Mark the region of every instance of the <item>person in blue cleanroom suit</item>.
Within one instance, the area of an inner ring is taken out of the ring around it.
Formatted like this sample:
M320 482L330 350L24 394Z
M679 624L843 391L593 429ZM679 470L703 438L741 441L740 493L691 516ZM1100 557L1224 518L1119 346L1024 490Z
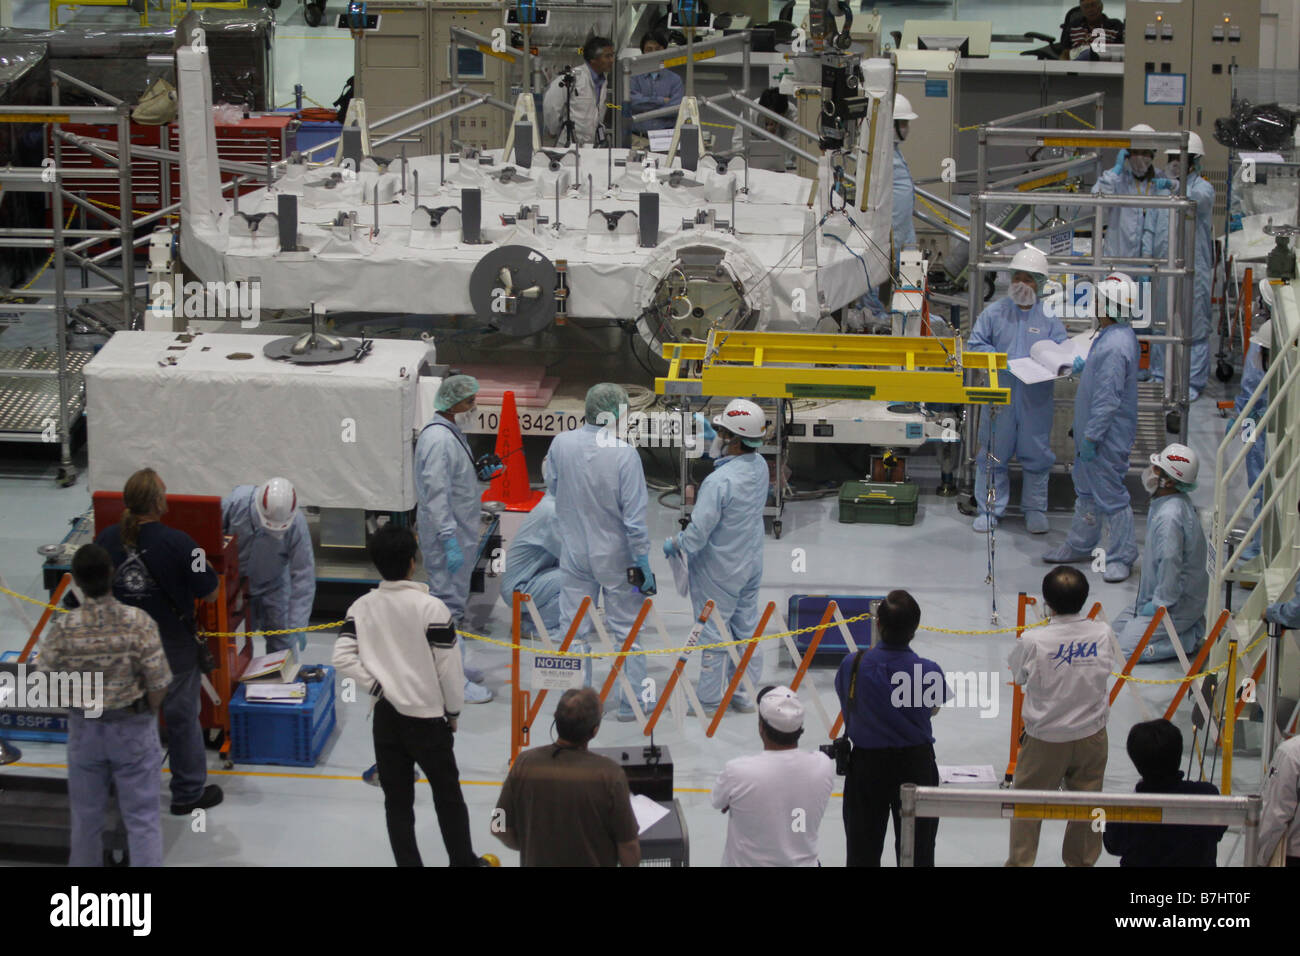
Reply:
M893 153L893 182L892 215L893 243L896 263L899 251L909 245L916 246L917 240L913 220L915 196L914 186L909 167L899 145L907 138L911 121L918 118L907 98L895 93L894 106L894 119L895 139Z
M891 275L897 272L900 251L908 246L916 246L917 240L913 219L915 192L910 170L899 146L907 138L911 121L918 118L907 98L897 92L894 99L893 114L895 135L893 150L892 237L893 257L891 265ZM867 292L856 302L856 307L877 320L887 319L889 311L882 302L875 287L869 287ZM866 321L864 316L851 331L860 331Z
M628 403L627 391L614 383L599 383L588 390L585 407L586 425L554 437L542 467L548 491L554 496L562 543L561 561L560 626L565 634L577 616L583 597L590 597L593 611L602 594L609 638L619 649L630 631L646 596L655 593L655 577L649 563L650 541L646 523L647 490L639 452L616 435L612 426ZM624 670L643 709L653 705L654 690L646 683L646 660L640 654L626 657ZM590 651L591 612L583 618L571 650ZM619 721L634 720L634 714L622 686L616 685ZM639 589L627 580L630 568L640 569L646 582ZM585 683L591 683L591 658L584 662Z
M1130 497L1124 482L1137 432L1137 369L1139 350L1135 333L1125 323L1138 293L1137 285L1126 274L1114 273L1097 285L1098 330L1085 363L1076 359L1075 368L1081 372L1076 394L1073 427L1076 454L1072 474L1076 495L1075 511L1067 539L1062 546L1043 555L1044 562L1051 564L1090 561L1104 528L1108 539L1103 580L1114 583L1127 579L1138 556Z
M1136 604L1117 618L1113 626L1125 657L1131 655L1149 626L1158 607L1165 607L1184 650L1190 655L1198 648L1206 633L1205 611L1209 592L1206 539L1198 512L1188 495L1195 488L1198 465L1197 454L1189 447L1175 442L1151 457L1151 464L1143 474L1143 485L1152 496L1147 521L1146 546ZM1163 625L1156 630L1143 652L1141 663L1169 660L1177 655Z
M287 479L276 477L258 486L240 485L222 500L223 533L237 536L240 573L249 579L250 609L249 629L258 631L308 627L316 586L313 547L305 516L298 510L295 488ZM266 651L271 653L292 647L306 648L306 633L266 636Z
M685 554L693 612L698 616L710 599L715 605L701 636L700 644L752 638L759 619L758 596L763 570L764 508L768 498L770 478L767 462L757 451L763 444L766 426L763 410L750 400L733 399L713 421L714 435L711 454L715 461L714 469L701 483L688 527L664 542L664 555ZM715 711L736 668L726 648L714 648L701 651L701 678L697 689L701 705ZM762 672L762 647L759 643L745 671L757 692ZM756 706L741 684L731 699L731 707L742 712L752 712ZM734 648L738 658L747 649L743 644Z
M1026 384L1008 374L1011 392L1008 406L986 406L981 414L975 495L979 513L972 526L977 533L987 532L1003 516L1009 500L1009 461L1014 457L1020 461L1023 471L1021 502L1029 532L1041 535L1050 529L1046 515L1049 473L1056 460L1049 444L1054 414L1053 401L1054 381ZM1011 293L983 310L975 324L966 348L975 351L1006 352L1008 360L1027 357L1033 344L1046 339L1061 344L1068 336L1059 316L1048 315L1039 294L1049 269L1045 254L1030 245L1017 252L1011 261ZM990 469L993 477L994 501L991 512L988 499ZM995 462L989 463L990 450Z
M1168 254L1168 211L1133 207L1112 207L1107 210L1103 255L1107 257L1162 257ZM1150 149L1120 150L1114 168L1102 173L1092 188L1093 195L1171 195L1171 182L1158 175L1153 167L1154 151ZM1142 304L1142 313L1133 324L1153 332L1163 332L1166 327L1166 283L1164 279L1150 280L1144 277L1141 282L1141 294L1135 301ZM1148 124L1137 124L1129 130L1134 133L1155 132ZM1141 380L1149 377L1146 371L1139 374Z
M559 600L562 578L560 563L562 545L553 496L547 493L532 510L508 545L501 580L501 600L509 607L513 607L513 593L517 591L528 594L546 629L553 639L559 639ZM522 613L522 628L527 633L532 633L531 616L525 609Z
M1196 218L1194 248L1195 275L1193 283L1193 296L1189 332L1192 343L1190 349L1189 400L1196 400L1208 382L1209 366L1209 339L1213 325L1211 303L1214 261L1214 246L1212 222L1215 193L1213 186L1200 175L1203 158L1203 142L1197 133L1189 132L1189 168L1186 197L1196 203ZM1151 362L1152 376L1158 379L1163 378L1165 348L1162 343L1152 343ZM1180 175L1181 150L1176 147L1166 151L1168 162L1165 175L1176 181ZM1171 191L1177 192L1177 184L1171 184Z
M1243 364L1240 391L1234 402L1233 419L1226 424L1228 431L1245 409L1255 391L1261 384L1268 368L1271 340L1271 321L1266 321L1253 331L1248 351ZM1251 439L1246 459L1247 487L1252 486L1264 469L1267 455L1267 438L1263 428L1250 429L1249 437L1244 431L1238 433L1244 440ZM1240 558L1242 562L1253 560L1261 552L1261 533L1257 531L1251 540L1243 546ZM1268 390L1264 389L1259 400L1251 407L1250 418L1257 422L1262 421L1268 407ZM1259 515L1262 505L1263 487L1256 495L1254 511L1251 522ZM1260 281L1261 295L1271 295L1271 287L1266 279ZM1230 454L1234 457L1238 452L1234 450Z
M445 602L459 628L465 614L480 536L481 490L478 482L489 480L501 467L476 462L460 426L470 422L478 389L478 380L466 375L452 375L443 380L434 399L435 415L419 434L415 451L415 475L418 504L417 527L430 593ZM492 699L492 692L480 684L482 673L466 666L466 703L484 703Z

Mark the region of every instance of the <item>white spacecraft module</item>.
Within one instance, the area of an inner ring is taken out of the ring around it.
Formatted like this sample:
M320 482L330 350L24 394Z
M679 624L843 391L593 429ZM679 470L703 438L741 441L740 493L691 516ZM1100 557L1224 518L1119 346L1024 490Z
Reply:
M889 127L879 122L873 156L884 157L886 174L872 175L865 212L832 193L830 160L823 156L818 183L795 175L747 168L743 160L700 156L696 169L661 168L667 157L621 150L538 151L525 169L498 151L417 157L382 169L365 159L359 169L291 164L273 186L239 197L238 206L222 196L210 110L208 53L184 46L177 52L182 160L182 247L186 264L207 281L259 281L262 309L302 309L310 303L329 311L472 317L507 334L528 335L547 327L558 313L581 319L634 320L652 349L664 342L705 338L710 328L811 331L825 312L848 305L887 276L890 220ZM868 74L881 73L881 88L890 89L889 61L870 60L863 63Z

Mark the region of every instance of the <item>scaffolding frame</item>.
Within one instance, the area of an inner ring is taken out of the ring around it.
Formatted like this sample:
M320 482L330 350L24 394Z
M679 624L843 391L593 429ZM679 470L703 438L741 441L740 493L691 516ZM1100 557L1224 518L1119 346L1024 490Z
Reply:
M1120 270L1138 279L1164 280L1167 331L1138 334L1139 341L1167 343L1163 400L1155 409L1140 398L1138 411L1174 412L1180 441L1187 441L1190 365L1190 305L1193 299L1195 204L1186 198L1186 176L1179 181L1178 192L1172 196L1099 195L1031 189L1035 180L1050 173L1092 165L1098 179L1102 172L1101 148L1180 149L1186 164L1189 138L1185 132L1143 133L1103 130L1103 94L1092 94L1004 117L978 127L977 191L971 195L968 306L972 323L981 310L984 273L1008 269L1012 257L1004 251L1011 245L1024 243L1029 236L988 244L988 210L1011 204L1039 206L1090 207L1093 242L1090 257L1048 254L1048 261L1060 271L1099 277ZM1104 217L1109 208L1135 207L1168 211L1168 244L1166 257L1119 257L1103 255ZM1092 148L1089 152L1043 169L991 182L986 173L989 146ZM1019 127L1010 125L1086 107L1093 106L1096 129L1086 130ZM964 422L962 484L965 489L973 488L977 443L975 415L967 415ZM1088 220L1080 216L1069 225Z
M7 378L56 378L58 385L58 408L53 420L53 438L60 446L58 481L63 487L73 483L77 474L71 458L71 413L77 372L70 361L67 324L70 300L119 302L124 324L129 327L134 318L135 292L133 252L135 223L131 217L130 108L112 96L58 70L51 73L51 106L15 106L0 108L0 122L30 122L49 127L52 164L38 168L0 168L0 185L9 191L49 193L50 197L50 227L0 227L0 246L49 248L54 277L53 289L0 289L0 296L54 301L20 304L19 311L53 313L56 361L54 368L21 368L0 370ZM105 168L75 170L79 179L118 180L118 215L68 190L64 182L62 124L79 122L116 126L118 154L96 149L90 152L106 164ZM66 82L103 98L110 106L64 106L61 102L61 85ZM69 264L85 276L92 272L107 284L100 286L68 289L67 274ZM95 216L106 228L71 228L69 212ZM117 241L117 246L93 257L86 252L104 241ZM100 265L116 257L121 258L120 278ZM48 428L41 428L41 441L49 441ZM119 160L124 143L126 160Z

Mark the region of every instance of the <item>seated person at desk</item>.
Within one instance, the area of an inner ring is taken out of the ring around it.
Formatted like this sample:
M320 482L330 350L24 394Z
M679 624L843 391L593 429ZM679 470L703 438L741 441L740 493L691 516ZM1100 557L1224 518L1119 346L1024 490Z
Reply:
M626 108L629 116L666 107L680 105L684 90L683 81L673 72L663 69L633 76L630 81ZM636 123L629 122L628 129L632 137L646 137L650 130L671 129L675 127L675 115L666 115ZM662 29L648 31L641 39L640 48L642 54L656 53L667 48L669 38ZM629 144L634 147L649 145L633 141Z
M1102 0L1081 0L1080 5L1068 11L1065 18L1059 43L1061 59L1098 59L1091 48L1094 38L1101 39L1102 35L1106 45L1124 44L1124 21L1104 16ZM1097 29L1105 32L1100 35L1096 34Z

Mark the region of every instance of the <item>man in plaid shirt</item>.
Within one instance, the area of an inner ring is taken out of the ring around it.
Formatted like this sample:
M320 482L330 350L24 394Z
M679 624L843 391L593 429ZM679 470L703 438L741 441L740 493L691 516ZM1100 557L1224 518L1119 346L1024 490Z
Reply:
M119 810L127 830L131 866L161 866L162 838L160 819L160 750L157 713L172 677L155 621L144 611L118 602L110 592L115 568L107 550L89 543L75 552L71 574L86 598L79 608L56 617L40 646L38 668L44 672L82 675L82 685L93 676L103 691L98 701L60 702L69 704L67 753L71 832L70 866L100 866L103 862L102 833L111 784L116 786Z

